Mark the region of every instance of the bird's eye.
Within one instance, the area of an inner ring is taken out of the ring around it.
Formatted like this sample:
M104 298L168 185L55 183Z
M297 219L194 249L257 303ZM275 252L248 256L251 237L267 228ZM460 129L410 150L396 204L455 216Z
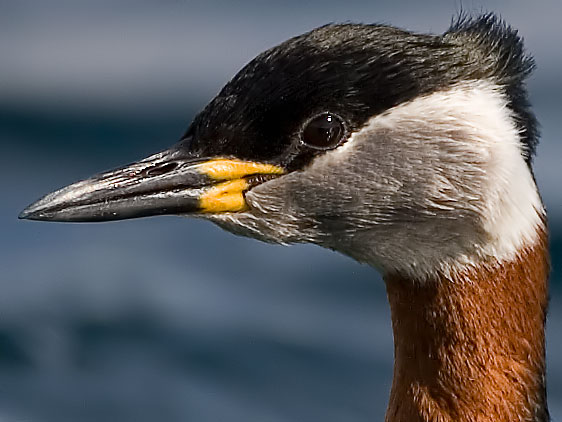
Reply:
M303 130L301 136L302 143L311 148L322 150L332 149L338 146L344 138L345 132L344 123L340 117L331 113L323 113L308 121Z

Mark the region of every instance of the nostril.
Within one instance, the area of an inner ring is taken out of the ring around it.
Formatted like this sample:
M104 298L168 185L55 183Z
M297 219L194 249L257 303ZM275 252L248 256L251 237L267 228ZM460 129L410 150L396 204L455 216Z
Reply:
M178 167L178 163L174 162L168 162L170 163L165 163L157 165L154 166L147 169L143 172L145 176L153 177L155 176L159 176L170 172L174 170Z

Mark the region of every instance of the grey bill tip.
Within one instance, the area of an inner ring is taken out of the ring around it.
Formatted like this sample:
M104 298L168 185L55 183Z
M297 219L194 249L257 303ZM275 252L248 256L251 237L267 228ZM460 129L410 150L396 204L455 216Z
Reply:
M24 209L19 215L19 219L66 222L91 222L108 221L169 214L187 214L199 211L199 199L202 193L216 182L199 171L201 160L195 160L181 156L175 149L159 153L133 164L83 180L49 194Z

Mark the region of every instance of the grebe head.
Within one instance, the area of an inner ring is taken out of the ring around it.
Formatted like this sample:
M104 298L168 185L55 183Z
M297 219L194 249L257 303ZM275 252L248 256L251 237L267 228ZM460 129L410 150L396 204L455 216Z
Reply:
M257 56L236 75L205 108L174 147L123 168L108 172L51 193L26 209L20 218L55 221L101 221L164 214L190 215L210 219L230 231L274 243L310 242L334 249L388 272L398 272L423 277L459 264L473 264L480 260L510 258L524 243L533 241L543 210L529 166L536 142L536 122L528 107L524 80L533 67L516 32L490 14L478 19L460 19L443 36L421 35L382 25L328 25L289 40Z

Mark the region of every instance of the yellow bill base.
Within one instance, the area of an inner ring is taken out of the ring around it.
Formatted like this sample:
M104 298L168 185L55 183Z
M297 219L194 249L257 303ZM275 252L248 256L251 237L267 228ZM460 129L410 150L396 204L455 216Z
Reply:
M209 189L199 198L199 204L202 212L208 213L231 212L243 211L248 208L243 193L245 191L250 187L245 179L238 179L219 184Z
M243 178L259 174L270 175L281 175L286 172L283 168L270 164L240 161L229 159L216 159L200 164L198 171L216 180L224 180L224 182L211 187L202 194L199 200L199 205L202 213L237 212L247 210L248 206L243 195L250 187L249 181Z
M284 169L278 166L272 164L252 162L229 159L218 159L208 161L199 165L198 171L216 180L229 180L238 179L249 176L259 174L269 174L280 175L285 173Z

